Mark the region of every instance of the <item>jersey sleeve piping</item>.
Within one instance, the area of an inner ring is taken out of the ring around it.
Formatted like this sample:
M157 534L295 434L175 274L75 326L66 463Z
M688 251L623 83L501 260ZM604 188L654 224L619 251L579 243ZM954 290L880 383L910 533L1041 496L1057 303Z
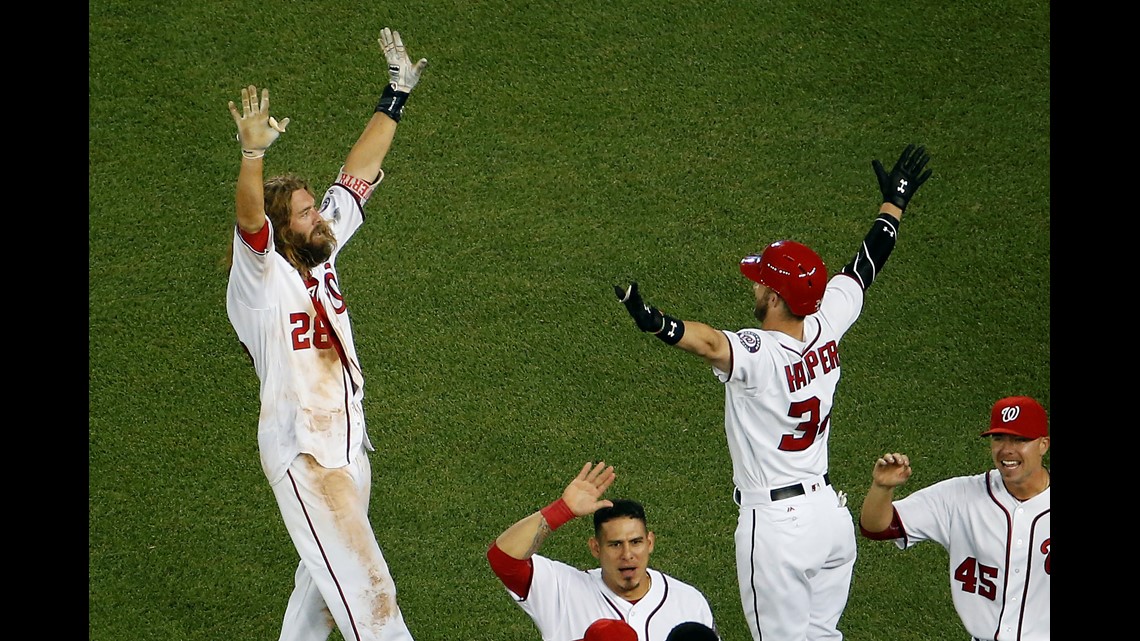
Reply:
M351 194L360 209L362 218L364 218L364 206L371 197L376 188L384 178L384 173L382 168L374 181L369 181L344 172L343 167L333 187L341 187Z
M867 539L879 541L892 540L901 538L905 540L907 535L897 511L893 506L892 509L892 520L886 529L878 532L872 532L866 529L860 519L859 526L861 534Z
M263 254L267 251L270 226L267 221L257 232L250 233L237 226L238 235L244 244L253 252L259 254Z

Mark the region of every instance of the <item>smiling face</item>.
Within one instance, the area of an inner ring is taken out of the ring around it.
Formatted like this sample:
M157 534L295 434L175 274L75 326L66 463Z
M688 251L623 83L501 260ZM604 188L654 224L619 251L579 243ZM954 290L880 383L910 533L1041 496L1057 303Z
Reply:
M647 530L644 522L636 518L621 516L607 521L601 525L598 534L590 539L589 544L593 556L599 560L603 580L610 589L627 600L634 600L642 597L648 592L650 585L647 569L650 555L654 548L655 536Z
M1006 486L1014 496L1024 500L1033 496L1045 489L1049 482L1049 474L1043 465L1043 457L1049 448L1049 436L1031 439L1013 435L1000 433L991 435L991 454L994 465L1001 474Z

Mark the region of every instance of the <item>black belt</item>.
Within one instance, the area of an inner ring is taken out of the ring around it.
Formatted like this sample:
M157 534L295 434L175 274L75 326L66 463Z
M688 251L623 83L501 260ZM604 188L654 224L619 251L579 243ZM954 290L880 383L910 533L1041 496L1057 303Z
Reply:
M770 490L770 496L772 501L777 501L797 496L804 495L806 491L802 483L798 483L784 487ZM826 485L830 485L829 473L824 473L823 478Z

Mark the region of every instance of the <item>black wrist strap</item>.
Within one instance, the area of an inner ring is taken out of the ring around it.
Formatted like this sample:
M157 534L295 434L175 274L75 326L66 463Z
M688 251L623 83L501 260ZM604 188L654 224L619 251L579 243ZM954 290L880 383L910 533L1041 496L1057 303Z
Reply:
M399 122L402 116L403 107L409 96L408 92L404 92L396 91L390 84L385 87L374 111L386 114L396 122Z
M667 315L663 315L663 328L654 335L669 345L676 345L681 339L685 331L685 326L682 320Z

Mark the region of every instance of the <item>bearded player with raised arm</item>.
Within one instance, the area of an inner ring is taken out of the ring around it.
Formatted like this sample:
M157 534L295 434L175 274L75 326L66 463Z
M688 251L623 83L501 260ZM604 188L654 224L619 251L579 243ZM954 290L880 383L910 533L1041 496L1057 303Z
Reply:
M380 167L391 145L406 102L428 60L410 61L399 33L385 27L378 38L387 63L388 78L374 113L350 150L334 183L325 191L319 206L307 181L291 173L263 180L264 155L291 121L269 116L269 91L251 85L242 89L241 112L232 101L227 105L237 126L242 155L236 190L236 220L227 293L227 315L261 382L258 439L261 466L273 490L287 532L300 556L279 637L280 641L326 641L335 625L346 641L411 641L412 637L397 603L395 583L368 518L371 483L370 450L363 409L364 379L355 346L346 298L336 270L336 257L365 221L364 207L385 175Z
M754 313L760 327L729 331L666 315L643 301L636 282L613 288L640 330L705 360L724 387L726 432L739 513L735 535L737 578L745 616L754 641L834 641L843 638L837 626L847 602L857 550L853 520L843 493L834 490L829 472L828 448L833 400L840 376L839 342L862 312L865 292L878 277L895 246L902 214L915 191L930 177L925 148L908 145L889 174L877 159L872 161L882 196L877 218L849 263L829 280L825 264L813 249L789 239L771 243L758 255L745 256L739 266L744 276L753 281Z

